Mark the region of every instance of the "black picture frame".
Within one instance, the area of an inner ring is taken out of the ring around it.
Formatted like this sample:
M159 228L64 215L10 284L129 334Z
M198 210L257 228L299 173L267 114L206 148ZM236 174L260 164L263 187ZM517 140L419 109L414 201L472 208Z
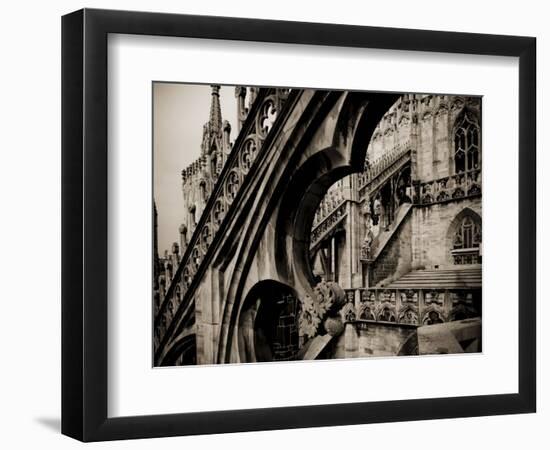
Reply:
M84 9L62 17L62 433L83 441L90 441L310 427L524 413L536 412L536 52L536 38L528 37L447 32L232 18ZM107 414L107 193L107 37L109 33L200 38L436 52L519 57L519 322L519 393L445 398L303 406L109 418Z

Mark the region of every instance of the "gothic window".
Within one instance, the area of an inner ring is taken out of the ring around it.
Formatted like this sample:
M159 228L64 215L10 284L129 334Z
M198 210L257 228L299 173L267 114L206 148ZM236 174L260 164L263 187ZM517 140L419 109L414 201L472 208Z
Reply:
M479 251L481 240L481 223L470 215L465 215L459 223L454 233L451 251L453 259L453 263L456 265L465 264L477 264L481 263L481 257Z
M455 127L454 138L454 151L455 173L459 173L480 168L480 131L478 123L471 114L465 113L459 119Z

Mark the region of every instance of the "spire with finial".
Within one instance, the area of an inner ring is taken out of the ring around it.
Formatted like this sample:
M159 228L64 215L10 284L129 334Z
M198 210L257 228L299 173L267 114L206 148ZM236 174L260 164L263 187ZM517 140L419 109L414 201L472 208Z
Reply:
M222 138L223 126L220 103L220 85L211 85L212 90L211 97L211 102L210 113L208 122L204 124L202 142L201 146L202 150L202 155L210 154L215 149L219 151L222 147Z
M220 102L219 95L220 85L211 85L212 93L210 113L210 120L209 118L210 128L211 132L216 135L221 132L222 126L222 120Z

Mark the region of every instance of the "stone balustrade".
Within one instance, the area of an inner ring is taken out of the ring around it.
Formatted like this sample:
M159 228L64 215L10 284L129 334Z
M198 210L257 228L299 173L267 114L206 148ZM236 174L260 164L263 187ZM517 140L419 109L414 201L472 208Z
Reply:
M405 155L409 153L411 149L411 144L409 140L400 143L387 152L382 156L371 162L367 163L364 171L358 175L358 187L360 196L365 196L368 187L372 182L395 164L399 160Z
M330 211L319 223L312 228L310 239L310 247L313 248L320 242L334 229L334 227L341 223L347 213L346 199L342 199L335 208Z
M474 300L474 291L469 289L402 289L380 288L359 288L355 289L344 289L347 302L341 313L343 321L367 321L410 325L417 326L427 325L465 319L480 316L479 306Z
M416 188L413 203L420 205L429 205L481 195L481 187L482 181L481 168L463 172L446 177L419 184Z
M346 200L345 198L344 191L342 187L338 186L338 188L333 189L329 189L319 205L316 212L313 223L313 228L317 227L328 217L336 211L341 204Z

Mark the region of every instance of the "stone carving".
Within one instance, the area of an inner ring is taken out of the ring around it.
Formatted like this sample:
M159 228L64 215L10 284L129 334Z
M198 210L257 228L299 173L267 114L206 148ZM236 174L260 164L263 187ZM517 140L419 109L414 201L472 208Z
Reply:
M435 304L433 304L424 310L422 320L422 325L429 325L441 323L445 322L446 320L445 314L443 308Z
M316 314L313 299L309 295L305 295L307 296L301 300L301 309L299 319L299 327L300 335L308 338L312 338L317 334L317 330L321 322L321 318Z
M243 174L247 174L251 166L256 157L257 150L256 137L252 136L247 139L243 145L243 149L240 156L241 158L241 165Z
M372 260L372 253L371 249L374 238L374 234L372 230L372 225L371 212L370 201L367 195L362 208L362 212L364 216L365 220L365 236L362 243L360 253L361 251L360 257L361 261L367 263Z
M302 305L299 320L300 335L310 338L314 337L318 332L319 325L330 315L331 315L343 305L346 297L344 291L334 282L321 281L313 289L313 296L306 295L301 301Z
M343 321L346 321L346 315L351 320L350 314L355 313L359 320L386 322L395 322L420 326L464 319L479 316L479 311L476 310L472 290L450 290L418 289L359 288L355 289L346 289L347 298L355 297L356 291L359 291L360 305L356 308L347 303L340 312ZM445 299L448 294L450 301L446 304Z
M226 205L223 199L219 198L215 203L213 207L212 217L212 221L215 227L219 227L225 215L226 209Z
M345 305L340 311L340 314L342 321L347 322L353 322L357 319L357 315L354 303L348 301Z
M201 246L204 253L207 251L211 243L212 239L212 233L209 224L208 224L202 228L201 235Z
M433 291L429 291L424 294L425 295L424 300L426 305L430 305L434 303L438 305L443 306L444 298L444 292L435 290L431 290Z
M342 333L344 329L344 325L342 321L339 317L327 317L323 323L325 330L329 335L333 336L337 336Z
M178 255L166 255L165 259L170 261L170 268L165 270L166 274L163 288L159 288L160 305L155 318L155 325L160 331L156 339L162 341L165 332L174 313L170 313L169 308L175 311L180 305L212 242L214 236L227 213L254 161L265 139L272 128L281 109L289 94L290 89L267 89L249 88L251 106L255 100L260 103L253 109L257 113L250 121L248 108L243 108L238 122L245 136L239 148L232 148L229 142L230 124L222 121L219 100L219 86L212 86L212 101L209 121L204 126L200 157L181 172L184 189L184 199L188 203L190 219L183 226L186 230L186 244L185 253ZM241 102L246 95L246 91L239 87L235 93ZM183 290L179 298L172 302L178 282ZM225 164L231 165L224 175L220 177ZM236 154L234 158L227 158L230 152ZM187 229L191 235L187 242ZM194 192L192 185L199 187ZM216 188L220 183L223 188ZM159 325L165 323L164 328Z
M366 303L362 305L361 306L359 310L359 319L362 320L369 320L376 321L375 317L373 307L374 309L374 304L368 304Z
M368 165L363 173L358 175L358 183L359 197L363 198L376 192L387 180L391 176L411 158L412 145L408 140L397 145L391 150Z
M419 184L419 189L420 195L417 204L423 205L427 205L481 195L481 169L476 169L467 172Z
M313 224L313 230L317 227L328 217L336 212L345 200L343 193L337 186L335 189L330 189L323 198L317 209Z
M407 307L402 310L399 315L399 323L409 324L413 325L417 325L418 323L418 315L415 309L411 307Z
M346 213L346 206L345 202L343 202L333 211L316 227L312 229L311 236L311 245L312 247L319 243L329 232L333 230L338 223L345 217Z
M230 171L226 181L225 188L225 195L227 203L231 204L235 198L240 185L240 179L238 170L235 169Z
M262 104L257 120L258 122L258 129L261 135L265 138L265 137L272 127L277 115L277 109L274 100L270 98Z
M419 303L418 302L418 292L413 289L408 289L400 292L401 303L404 304L410 303L415 304Z
M396 317L395 308L390 305L391 304L386 303L381 305L376 315L377 319L377 321L386 322L396 322Z
M398 144L382 156L371 162L362 174L359 174L358 180L359 178L358 188L361 189L371 182L402 157L410 151L411 148L411 144L409 140Z

